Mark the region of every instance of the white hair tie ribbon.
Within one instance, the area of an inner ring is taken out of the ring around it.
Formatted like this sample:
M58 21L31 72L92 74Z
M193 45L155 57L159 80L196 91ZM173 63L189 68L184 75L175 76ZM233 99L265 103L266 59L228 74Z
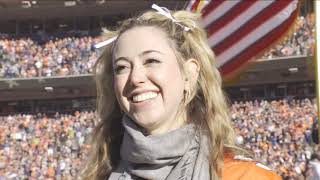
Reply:
M185 26L181 24L173 17L168 9L164 7L161 7L155 4L154 5L153 3L152 8L158 11L158 13L164 16L165 16L170 19L175 23L180 26L183 27L184 31L189 31L191 28Z
M154 9L160 14L170 19L176 24L180 26L185 30L183 31L189 31L191 28L185 26L181 24L173 17L168 9L164 7L161 7L155 4L153 4L152 7ZM97 43L99 44L97 44L93 46L97 49L108 45L113 42L117 39L117 36L113 37L104 41Z
M167 8L158 6L159 5L154 4L153 3L152 8L158 11L158 13L159 13L165 16L170 19L174 22L176 22L176 21L173 16L172 16L170 12Z
M97 44L93 46L97 49L107 45L111 43L116 40L117 36L113 37L104 41L97 43L99 44Z

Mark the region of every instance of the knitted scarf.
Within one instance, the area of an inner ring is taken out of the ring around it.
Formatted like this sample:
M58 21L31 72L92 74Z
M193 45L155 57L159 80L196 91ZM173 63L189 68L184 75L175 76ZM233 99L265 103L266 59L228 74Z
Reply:
M201 138L198 132L193 124L189 124L165 134L157 135L144 135L140 127L135 124L130 118L125 115L122 122L125 129L123 141L121 147L121 160L118 168L109 176L109 180L134 180L138 179L159 180L208 180L210 179L207 144L207 138Z

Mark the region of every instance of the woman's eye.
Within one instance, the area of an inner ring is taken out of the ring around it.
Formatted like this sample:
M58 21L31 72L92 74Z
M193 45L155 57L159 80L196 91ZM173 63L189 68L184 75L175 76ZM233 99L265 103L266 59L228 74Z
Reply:
M147 59L145 63L146 64L160 63L160 61L155 59Z
M125 71L128 67L124 66L116 66L114 69L115 73L117 73L117 74Z

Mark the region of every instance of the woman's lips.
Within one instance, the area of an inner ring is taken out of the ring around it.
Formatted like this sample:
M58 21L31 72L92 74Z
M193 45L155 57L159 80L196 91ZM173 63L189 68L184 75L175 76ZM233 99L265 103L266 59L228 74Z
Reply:
M133 103L137 103L142 102L156 98L159 94L158 92L150 91L142 93L132 96L130 99Z

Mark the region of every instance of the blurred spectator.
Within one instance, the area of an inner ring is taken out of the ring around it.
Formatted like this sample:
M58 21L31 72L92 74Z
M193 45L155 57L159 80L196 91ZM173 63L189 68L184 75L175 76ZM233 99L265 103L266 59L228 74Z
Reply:
M306 179L309 180L319 180L320 178L320 155L316 153L314 153L311 157L307 164L307 168Z

